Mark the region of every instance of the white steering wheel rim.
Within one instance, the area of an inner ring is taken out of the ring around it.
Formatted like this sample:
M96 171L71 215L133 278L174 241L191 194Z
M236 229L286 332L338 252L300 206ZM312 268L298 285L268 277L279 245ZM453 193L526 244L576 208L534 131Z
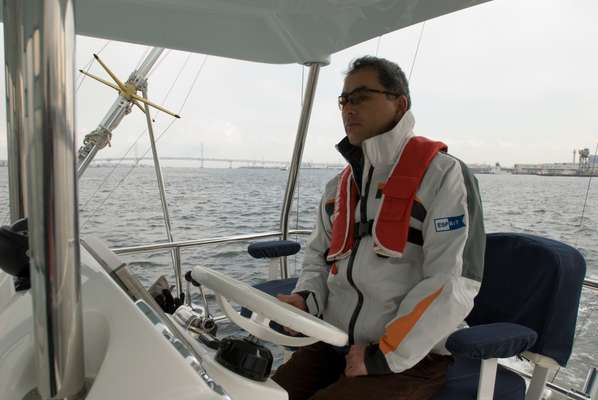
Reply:
M213 290L216 294L221 307L227 316L235 323L255 336L278 344L297 347L307 345L319 340L335 346L345 346L348 342L348 335L336 327L316 317L286 303L279 301L274 297L222 273L203 267L195 267L192 272L193 279ZM307 336L306 338L286 336L274 331L267 326L268 320L272 320L282 325ZM225 299L230 299L241 306L249 309L258 316L253 319L241 317Z

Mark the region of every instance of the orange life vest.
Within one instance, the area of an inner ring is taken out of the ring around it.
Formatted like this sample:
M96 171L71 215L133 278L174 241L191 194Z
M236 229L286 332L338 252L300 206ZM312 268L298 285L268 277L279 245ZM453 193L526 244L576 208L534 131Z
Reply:
M393 169L382 190L381 205L373 224L372 232L374 239L374 250L381 255L401 257L407 241L412 206L419 186L429 164L439 151L447 151L447 146L441 142L432 141L423 137L416 136L409 140L398 162ZM328 262L344 258L350 254L355 240L355 209L358 199L358 187L352 176L352 169L348 165L342 172L338 183L332 220L332 236L331 243L327 256Z

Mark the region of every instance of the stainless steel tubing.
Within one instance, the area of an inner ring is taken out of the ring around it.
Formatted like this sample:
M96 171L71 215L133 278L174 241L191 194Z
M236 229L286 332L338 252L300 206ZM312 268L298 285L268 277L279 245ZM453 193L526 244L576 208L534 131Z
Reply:
M585 278L583 284L584 286L593 289L598 289L598 281L591 279Z
M11 59L7 59L12 78L20 75L22 81L8 90L18 90L24 101L20 103L11 103L12 118L20 119L10 127L20 126L24 135L20 155L27 170L27 214L29 218L29 234L33 314L38 390L42 399L80 399L84 391L84 365L80 278L78 217L77 206L77 183L75 171L74 59L75 31L74 21L75 13L73 0L4 0L5 30L12 43L5 43L5 47L11 47Z
M240 242L254 239L258 239L272 237L280 237L281 233L280 231L271 231L269 232L222 237L198 239L174 242L165 242L146 245L116 248L110 248L116 254L134 254L150 252L162 251L174 248L180 248L200 246L219 243ZM308 235L312 232L308 230L290 230L289 234Z
M165 187L156 145L154 134L152 121L149 106L145 103L145 109L146 121L152 150L153 160L158 186L163 214L167 238L170 243L175 242L172 234L171 223L165 191ZM180 249L176 247L171 250L171 254L175 276L177 292L177 297L180 299L183 293L181 265ZM148 98L147 83L144 84L142 91L144 98Z
M583 391L586 395L590 397L591 400L598 400L598 369L595 367L591 367L589 371L584 384Z
M309 66L309 72L307 85L303 101L303 105L296 136L292 159L289 169L289 173L282 210L280 224L280 229L282 233L282 240L288 239L288 230L289 218L297 179L302 160L302 156L307 134L319 73L322 63L314 63ZM281 257L281 263L280 274L281 278L288 278L288 270L286 257Z
M22 156L24 146L24 126L25 120L23 76L24 71L19 44L24 43L24 32L18 28L21 9L5 2L4 7L4 38L5 66L7 142L10 221L12 222L25 216L26 185L26 170Z

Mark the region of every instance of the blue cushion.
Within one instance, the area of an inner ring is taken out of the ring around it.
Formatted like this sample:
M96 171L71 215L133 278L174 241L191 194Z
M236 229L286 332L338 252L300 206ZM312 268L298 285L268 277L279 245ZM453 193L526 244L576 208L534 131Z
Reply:
M248 251L251 256L255 258L272 258L293 255L300 251L300 245L298 242L287 240L276 240L274 241L266 241L251 243L248 247Z
M509 323L494 323L492 324L480 325L460 330L452 334L448 339L446 343L446 347L453 355L463 357L476 359L507 358L517 355L533 346L537 338L537 334L532 330L521 325Z
M538 338L530 351L551 357L564 367L571 354L582 285L586 267L584 258L577 249L560 242L527 234L505 233L487 234L484 274L479 293L474 302L474 308L466 320L470 326L499 322L510 322L526 326L532 329L538 334Z
M432 400L475 400L477 395L480 367L480 361L464 358L456 357L455 362L449 368L447 374L447 381L445 385ZM495 387L494 400L523 400L525 397L525 383L524 379L515 373L508 370L498 365Z

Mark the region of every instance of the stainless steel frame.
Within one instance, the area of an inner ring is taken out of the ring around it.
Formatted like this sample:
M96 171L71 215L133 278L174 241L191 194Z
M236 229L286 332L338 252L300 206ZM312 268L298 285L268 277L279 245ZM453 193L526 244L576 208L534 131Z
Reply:
M25 216L26 185L26 170L22 156L23 150L27 146L23 143L25 139L24 134L25 112L23 79L24 69L20 52L20 47L16 45L4 45L5 59L6 110L7 120L7 148L10 216L10 222L14 221ZM4 42L10 44L25 43L24 31L17 28L21 19L21 8L4 2Z
M307 134L319 73L321 66L328 64L323 61L318 63L313 63L309 65L309 72L307 85L303 102L302 110L297 131L293 153L291 164L289 168L289 174L283 204L280 223L281 239L286 240L288 236L289 217L298 175ZM284 279L288 278L288 266L286 257L281 257L280 276Z
M38 392L43 399L78 399L84 395L84 366L82 316L81 309L77 185L75 170L74 62L75 28L73 0L4 0L4 27L7 37L7 69L11 81L7 91L9 101L10 137L18 137L20 161L17 166L24 165L27 177L26 210L29 220L29 234L33 314L38 388Z
M272 237L280 237L282 233L279 231L272 231L262 233L210 238L190 240L174 242L167 242L144 245L127 247L114 248L110 249L116 254L134 254L159 251L163 251L175 248L182 248L220 243L233 242L237 242ZM308 230L290 230L289 234L308 235L312 232Z
M25 113L25 92L23 76L25 72L25 61L21 54L21 50L25 41L25 32L17 27L23 18L22 13L24 12L22 7L15 7L4 2L4 19L8 22L4 23L4 43L10 43L15 45L4 45L6 92L6 124L8 167L8 186L10 214L10 222L14 221L25 216L26 200L26 176L25 159L21 156L26 146L23 142L25 138L24 132Z
M173 242L174 240L172 233L171 223L165 191L165 187L154 135L153 126L149 106L145 103L145 110L146 120L151 146L155 171L157 180L167 237L169 242ZM181 266L180 252L179 248L171 248L171 254L175 276L177 292L177 297L180 299L183 293ZM143 97L148 99L147 81L142 83L142 89Z

